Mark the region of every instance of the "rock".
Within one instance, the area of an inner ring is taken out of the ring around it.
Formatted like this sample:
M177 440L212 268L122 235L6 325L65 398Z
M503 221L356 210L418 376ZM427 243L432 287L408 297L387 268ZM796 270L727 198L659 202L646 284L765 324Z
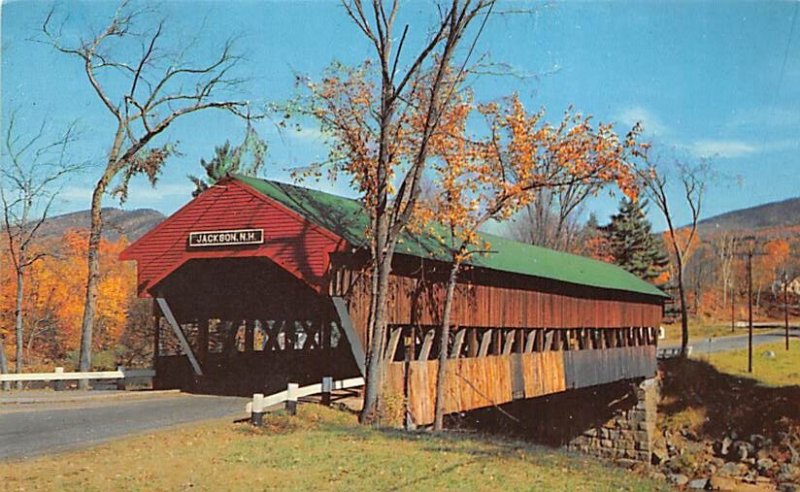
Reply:
M727 456L730 452L730 448L733 442L732 439L726 436L720 443L719 452L718 450L718 455L723 457Z
M721 468L725 463L725 462L726 461L721 458L717 457L711 457L709 460L710 463L714 465L717 469Z
M774 359L776 356L775 352L770 350L762 352L762 356L763 358Z
M777 477L779 481L784 482L791 482L795 481L798 477L799 473L798 467L790 463L784 463L780 465L779 471Z
M790 452L791 453L791 457L790 461L792 465L796 465L800 464L800 455L796 449L789 443L787 441L786 445Z
M733 457L739 461L744 462L750 457L754 455L755 451L753 445L748 442L744 441L735 441L733 448Z
M718 468L717 466L710 462L704 462L701 468L701 471L703 475L707 476L711 476L715 474L717 472Z
M732 478L715 475L710 478L709 483L709 487L711 490L728 491L733 491L737 490L737 482Z
M718 475L725 477L735 477L740 476L747 472L747 466L740 463L731 462L727 462L718 470Z
M651 464L656 465L660 465L666 462L668 458L668 451L665 449L653 449L651 456Z
M763 447L766 439L763 435L759 434L752 434L749 439L749 442L754 445L757 449L759 449Z
M689 482L689 478L685 475L681 474L671 473L667 475L667 480L671 483L677 486L681 486L685 485Z
M701 490L705 490L709 483L709 479L701 478L699 479L695 479L688 482L687 487L688 489Z
M756 463L756 467L758 471L761 475L766 475L773 468L775 463L772 459L768 458L761 458Z

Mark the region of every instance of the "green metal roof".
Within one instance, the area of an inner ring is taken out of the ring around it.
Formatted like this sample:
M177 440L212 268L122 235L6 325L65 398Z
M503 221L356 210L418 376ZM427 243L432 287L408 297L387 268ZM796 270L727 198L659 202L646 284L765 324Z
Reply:
M625 291L660 297L669 297L662 291L618 266L589 258L522 243L482 232L482 236L491 246L492 253L472 256L467 263L479 267L594 287ZM289 184L237 175L231 177L241 182L298 213L310 221L336 234L355 246L365 246L368 217L360 203L356 200ZM412 235L406 232L401 237L395 251L407 255L450 262L450 255L439 239L429 234Z

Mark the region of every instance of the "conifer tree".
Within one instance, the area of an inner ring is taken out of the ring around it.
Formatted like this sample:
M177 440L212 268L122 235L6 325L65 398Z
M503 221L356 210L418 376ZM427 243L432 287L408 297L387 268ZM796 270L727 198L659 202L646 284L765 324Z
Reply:
M611 254L615 263L637 276L647 281L653 282L665 271L669 263L669 258L659 237L652 233L652 225L646 217L645 210L647 205L646 201L637 202L624 198L620 203L618 213L613 216L607 230L609 235Z
M267 147L266 143L249 124L243 141L238 147L232 147L228 140L221 146L216 146L214 150L214 157L208 162L202 159L200 163L205 172L205 176L201 177L191 175L187 176L195 185L195 189L192 194L194 198L228 174L235 173L251 176L256 176L263 165Z

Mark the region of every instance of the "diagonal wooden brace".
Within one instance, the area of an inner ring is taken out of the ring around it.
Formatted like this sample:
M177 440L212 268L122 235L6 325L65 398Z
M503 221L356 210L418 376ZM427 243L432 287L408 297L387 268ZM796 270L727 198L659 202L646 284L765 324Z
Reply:
M169 306L164 298L160 297L156 299L158 304L168 323L172 328L176 335L184 352L188 358L196 375L200 376L204 375L199 363L183 331L174 316Z

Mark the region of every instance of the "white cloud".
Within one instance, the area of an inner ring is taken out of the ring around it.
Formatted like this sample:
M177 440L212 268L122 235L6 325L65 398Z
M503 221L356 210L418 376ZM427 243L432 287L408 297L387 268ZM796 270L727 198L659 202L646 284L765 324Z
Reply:
M637 123L641 123L645 132L650 135L662 135L669 132L668 127L660 121L660 119L647 109L641 106L635 106L623 110L617 117L620 123L631 127Z
M740 157L754 153L758 151L758 147L747 142L736 140L697 140L689 146L689 150L694 156L704 158L708 157L729 158L735 158Z
M129 200L137 200L138 202L147 201L157 201L167 198L179 196L186 197L186 202L190 199L194 186L187 178L185 182L171 183L157 183L156 187L152 187L149 182L142 181L136 182L132 182L129 187L128 194Z
M176 197L188 202L194 189L193 185L187 178L185 182L167 183L158 183L154 189L146 180L133 180L129 187L126 208L138 208L143 207L159 209L163 205L175 201ZM66 205L65 209L89 209L93 188L86 186L71 185L63 188L58 195L58 201ZM107 195L104 199L103 206L120 207L119 201L115 198Z
M750 126L760 126L774 128L794 128L800 124L800 110L790 108L770 106L743 112L738 115L727 124L728 128L740 128Z
M61 189L58 194L58 199L68 202L79 202L89 203L92 195L92 187L68 186Z

